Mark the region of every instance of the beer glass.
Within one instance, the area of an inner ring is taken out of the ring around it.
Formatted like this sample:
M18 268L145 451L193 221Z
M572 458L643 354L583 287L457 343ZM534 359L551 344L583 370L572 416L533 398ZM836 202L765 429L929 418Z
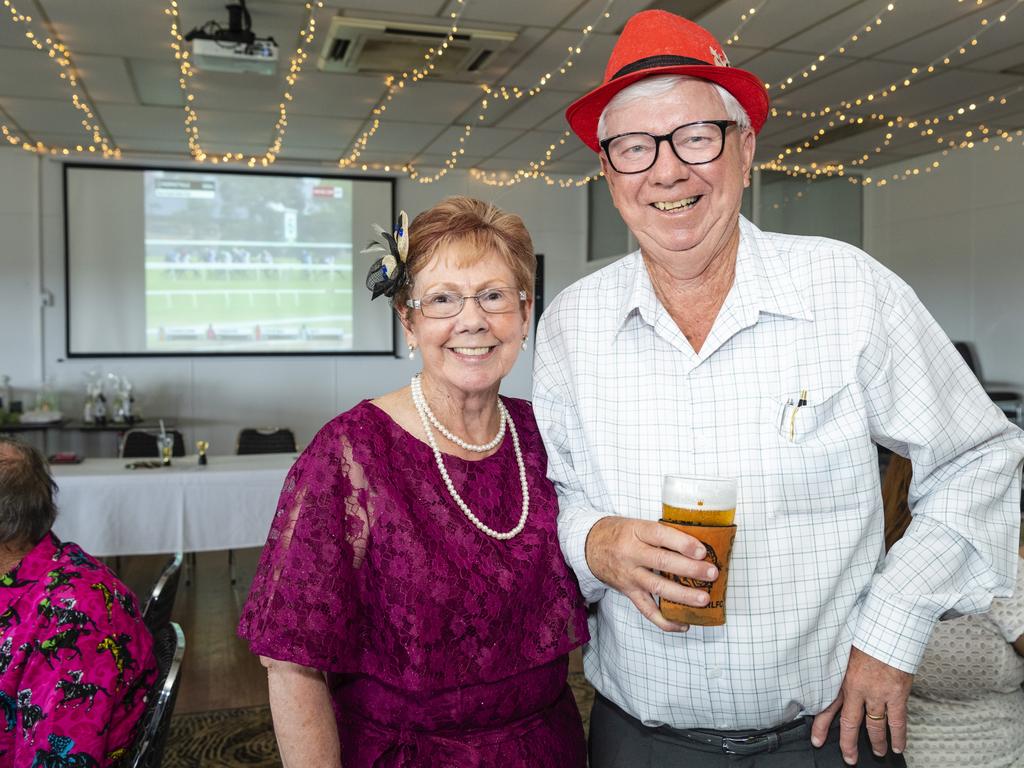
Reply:
M163 466L169 466L171 463L174 441L173 435L168 433L164 433L157 436L157 442L159 449Z
M737 492L737 485L734 479L712 477L668 475L664 479L662 497L662 523L678 529L700 540L706 548L705 561L715 566L720 573L713 582L668 574L664 575L686 586L706 591L709 595L709 602L700 608L660 599L660 609L665 618L680 623L705 626L717 626L725 624L725 598L729 560L737 528L734 523Z

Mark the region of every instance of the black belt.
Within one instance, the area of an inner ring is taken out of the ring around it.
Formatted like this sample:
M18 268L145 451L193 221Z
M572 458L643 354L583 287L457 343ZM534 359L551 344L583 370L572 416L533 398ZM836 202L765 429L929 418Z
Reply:
M773 728L758 730L721 731L705 729L680 729L665 725L653 727L644 725L641 721L624 711L613 702L598 693L597 697L601 703L638 727L653 734L657 738L703 746L708 752L718 752L729 755L746 756L774 752L782 745L802 740L809 741L813 717L806 715ZM839 723L836 717L833 728Z
M744 756L774 752L782 745L800 740L809 740L811 717L803 717L774 728L754 731L718 731L699 729L679 729L663 726L654 729L691 743L700 744L720 751L725 754Z

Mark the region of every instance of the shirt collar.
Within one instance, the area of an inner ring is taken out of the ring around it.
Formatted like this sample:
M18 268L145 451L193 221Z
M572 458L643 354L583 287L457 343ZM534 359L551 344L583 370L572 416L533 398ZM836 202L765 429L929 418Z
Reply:
M804 304L801 295L807 272L803 270L796 274L790 262L780 257L769 237L741 215L740 220L740 242L737 255L736 275L729 302L745 309L749 324L754 324L760 312L813 321L813 314ZM664 311L655 293L641 254L638 249L624 258L620 264L624 275L623 300L619 309L619 331L635 311L649 324L655 326L659 311Z
M49 571L57 567L58 563L54 560L54 556L58 549L59 541L51 531L44 535L36 545L24 556L19 564L11 573L16 575L18 581L31 580L37 580L44 577Z

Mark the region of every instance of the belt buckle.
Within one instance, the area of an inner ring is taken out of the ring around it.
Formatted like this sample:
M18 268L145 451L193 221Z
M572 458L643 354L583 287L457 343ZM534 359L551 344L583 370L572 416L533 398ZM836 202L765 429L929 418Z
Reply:
M748 755L760 750L750 751L758 742L764 740L765 736L751 736L738 738L728 737L723 737L721 746L724 753L730 755Z

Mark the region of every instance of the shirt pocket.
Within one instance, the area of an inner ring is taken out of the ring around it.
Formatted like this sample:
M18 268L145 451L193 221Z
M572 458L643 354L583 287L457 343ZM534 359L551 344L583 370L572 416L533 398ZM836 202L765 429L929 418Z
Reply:
M871 439L863 397L855 383L808 389L808 404L800 406L792 394L764 398L761 427L766 500L771 511L780 514L835 514L861 512L875 503L879 492L877 451Z

